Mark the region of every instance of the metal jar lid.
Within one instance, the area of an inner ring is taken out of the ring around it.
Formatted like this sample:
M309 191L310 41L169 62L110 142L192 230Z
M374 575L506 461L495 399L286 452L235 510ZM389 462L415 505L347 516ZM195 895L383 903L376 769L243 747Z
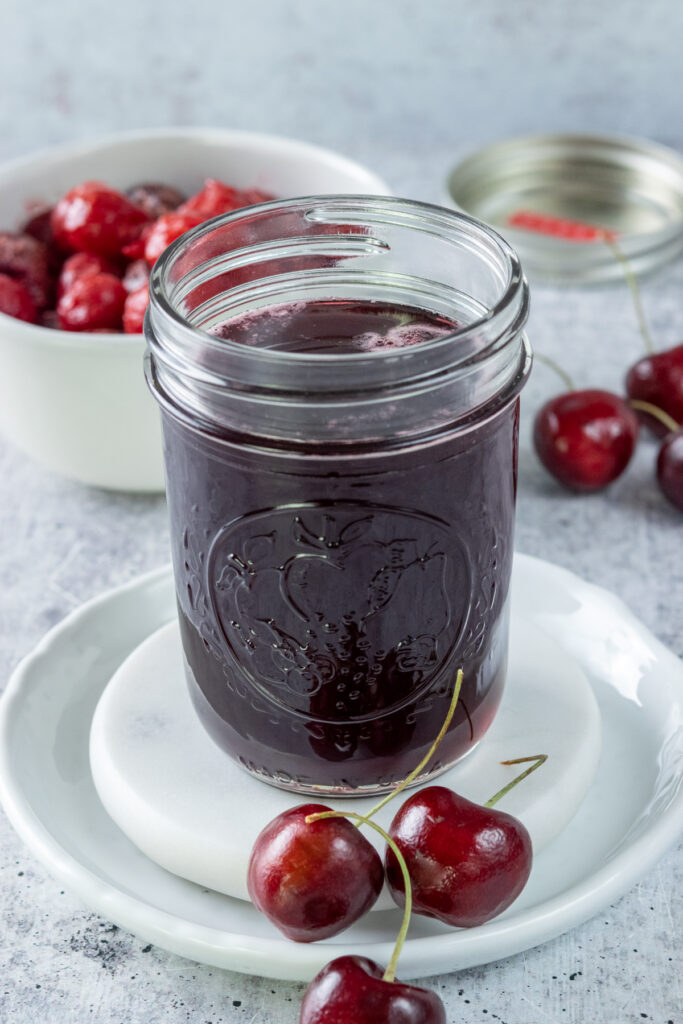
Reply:
M557 283L578 284L622 278L624 272L605 240L605 232L614 238L636 273L644 273L673 259L683 248L683 158L674 151L643 139L565 134L527 136L484 147L456 165L448 177L448 193L452 205L492 225L514 245L528 275Z

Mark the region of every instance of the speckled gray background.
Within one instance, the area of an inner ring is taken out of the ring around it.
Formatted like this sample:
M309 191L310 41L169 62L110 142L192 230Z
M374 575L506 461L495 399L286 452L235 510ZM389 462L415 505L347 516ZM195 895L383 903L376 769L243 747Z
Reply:
M162 125L207 124L275 131L332 146L373 166L398 193L438 201L445 170L455 158L479 142L525 131L569 129L641 134L683 149L681 116L683 8L672 0L603 0L545 3L540 0L424 0L347 0L342 4L289 0L244 4L215 0L200 3L78 0L3 0L0 16L0 158L21 154L42 145L127 128ZM48 877L0 815L0 1021L15 1024L182 1024L295 1024L301 987L214 971L151 948L86 911ZM620 1024L681 1022L680 956L682 857L673 851L623 899L568 935L507 961L432 980L447 1004L449 1021L519 1024ZM165 511L162 499L115 496L76 486L51 475L0 440L0 684L45 631L79 603L168 559ZM562 564L619 593L666 644L682 654L683 518L665 504L652 483L655 446L645 440L627 474L602 496L570 498L542 473L529 447L529 422L533 409L557 387L549 371L537 366L524 398L517 547ZM531 334L538 349L554 356L583 383L618 387L624 367L642 352L626 290L618 286L584 291L534 290ZM683 262L647 281L644 298L654 334L662 347L683 338Z

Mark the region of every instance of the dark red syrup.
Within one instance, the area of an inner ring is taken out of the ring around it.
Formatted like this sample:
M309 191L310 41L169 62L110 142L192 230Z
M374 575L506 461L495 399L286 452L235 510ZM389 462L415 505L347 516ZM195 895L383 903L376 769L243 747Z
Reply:
M409 448L388 444L356 457L342 454L339 446L311 443L305 454L262 449L235 438L196 430L165 412L164 421L170 516L181 628L191 695L200 718L214 740L245 767L270 782L305 791L319 786L344 790L386 787L407 775L436 738L450 700L458 667L464 670L464 685L455 718L431 769L447 766L471 750L489 726L501 699L507 656L507 604L516 480L517 402L476 425ZM455 325L439 316L408 307L332 300L273 307L228 322L214 333L246 345L305 353L351 353L415 345L453 333Z

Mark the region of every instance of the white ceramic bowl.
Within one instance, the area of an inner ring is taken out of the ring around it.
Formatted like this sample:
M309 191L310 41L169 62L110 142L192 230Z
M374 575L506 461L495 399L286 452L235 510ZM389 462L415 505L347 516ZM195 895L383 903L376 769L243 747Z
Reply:
M151 492L164 490L159 421L155 403L147 391L142 370L144 343L142 335L70 333L31 325L0 313L0 431L21 449L51 469L84 483L112 489ZM293 140L248 132L213 129L184 129L136 132L52 149L0 166L0 230L15 230L24 218L27 203L37 201L53 202L73 186L87 179L100 179L121 190L141 181L164 181L190 194L199 189L207 177L220 178L239 187L257 187L281 197L336 193L390 194L384 182L362 166L328 150Z

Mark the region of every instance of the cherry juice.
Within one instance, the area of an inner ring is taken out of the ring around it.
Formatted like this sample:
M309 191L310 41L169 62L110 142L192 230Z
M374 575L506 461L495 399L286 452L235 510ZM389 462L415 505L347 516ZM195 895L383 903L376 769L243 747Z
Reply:
M191 696L199 717L214 740L246 769L274 784L302 792L382 790L408 775L434 741L448 709L458 668L464 669L464 684L454 720L429 771L436 772L469 752L489 727L502 695L507 653L507 593L511 567L516 471L518 401L515 397L467 425L403 444L391 438L364 447L309 438L307 444L263 446L259 439L171 414L163 417L171 531L181 629ZM412 307L368 301L309 300L257 310L229 320L212 333L233 342L269 350L338 356L396 350L452 335L457 325L441 316Z

